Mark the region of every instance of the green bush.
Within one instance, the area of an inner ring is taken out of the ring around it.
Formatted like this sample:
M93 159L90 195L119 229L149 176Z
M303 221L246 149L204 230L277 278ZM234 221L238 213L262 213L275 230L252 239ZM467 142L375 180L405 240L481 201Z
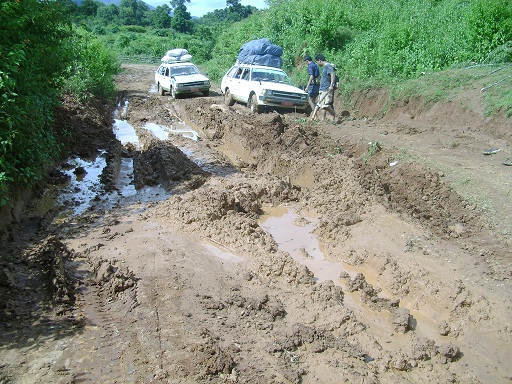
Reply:
M7 205L15 188L30 187L39 181L43 174L45 165L58 154L59 146L53 132L53 112L59 101L59 91L65 77L67 69L72 57L70 50L69 37L72 33L71 26L64 7L58 2L42 2L35 0L26 0L19 2L0 2L0 165L0 205Z
M77 30L72 39L73 55L74 59L70 67L70 72L65 84L64 89L78 96L83 100L90 97L103 98L110 98L114 96L115 92L115 86L112 76L120 72L120 66L116 56L112 51L108 49L92 34L83 30Z
M74 92L78 95L93 95L99 97L112 97L114 90L112 75L119 70L119 65L110 51L106 49L89 33L83 30L74 33L65 3L54 1L25 0L20 2L10 1L0 3L0 205L9 204L17 190L32 187L41 180L46 169L60 156L61 150L54 123L54 113L60 102L61 93L63 88Z

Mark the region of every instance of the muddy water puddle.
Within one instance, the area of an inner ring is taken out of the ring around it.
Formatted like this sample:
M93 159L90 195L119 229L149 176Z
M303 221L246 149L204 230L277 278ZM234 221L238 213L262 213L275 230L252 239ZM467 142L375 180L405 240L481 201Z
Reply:
M102 187L99 181L102 172L106 164L104 153L101 153L95 160L89 161L78 158L72 158L67 161L66 169L61 169L62 172L68 176L70 181L63 189L59 197L59 202L69 207L65 212L75 215L81 214L90 206L96 197L101 191Z
M153 123L147 123L144 127L144 129L148 130L161 140L169 140L169 135L179 135L194 141L198 141L198 136L197 132L183 122L179 122L174 124L170 127L160 125Z
M59 195L59 202L66 207L59 216L58 221L64 220L69 216L81 214L91 207L103 209L110 209L116 205L127 204L140 201L146 202L163 200L171 194L161 186L147 186L138 190L134 186L133 180L134 166L132 158L120 158L119 171L115 184L117 191L112 193L105 193L100 178L106 164L105 154L104 152L91 161L78 158L69 159L66 168L60 170L68 176L70 181L61 191ZM171 135L178 135L196 142L199 134L183 122L179 122L171 127L162 126L154 123L147 123L143 128L149 131L160 140L169 140ZM143 146L135 129L129 122L121 119L114 119L113 131L123 146L130 145L136 150L142 150ZM210 164L200 159L194 159L192 151L179 148L194 162L205 169ZM125 103L115 114L119 116L125 114L129 104Z
M139 138L133 126L124 120L116 119L114 121L114 125L113 129L115 134L117 138L121 143L123 145L131 144L139 151L142 147Z
M357 271L347 269L343 262L331 262L327 260L320 244L316 236L313 232L317 226L318 222L317 218L300 216L291 209L282 207L275 207L265 208L266 214L260 219L260 226L273 236L280 250L289 253L292 258L301 264L307 266L314 274L316 282L320 282L331 280L337 285L341 285L340 273L344 271L355 277Z
M264 207L265 214L260 220L260 226L273 236L280 250L286 252L297 262L308 267L315 277L315 281L319 283L330 280L335 284L342 287L345 293L344 301L352 308L358 308L358 312L364 312L366 318L371 322L378 325L387 318L386 323L391 323L391 314L385 311L377 312L364 308L358 292L348 292L346 284L340 277L341 272L348 273L352 279L359 273L363 274L367 282L376 288L380 288L377 275L374 271L364 268L349 265L343 262L333 262L328 260L320 242L314 233L318 223L318 219L297 214L292 207L278 206L280 207ZM420 311L413 308L413 303L401 300L401 306L410 310L411 318L411 325L413 329L430 338L438 338L437 322ZM393 295L383 289L378 296L382 298L392 299Z

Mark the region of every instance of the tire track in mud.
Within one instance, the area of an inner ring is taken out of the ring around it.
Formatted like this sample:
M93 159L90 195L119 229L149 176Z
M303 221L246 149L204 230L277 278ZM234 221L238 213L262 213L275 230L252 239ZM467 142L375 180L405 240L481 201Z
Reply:
M56 365L63 367L61 375L66 375L74 382L94 382L113 383L117 382L121 376L133 381L140 380L141 376L135 363L139 358L132 357L139 355L137 344L136 339L132 337L126 321L136 304L136 292L134 288L122 291L116 295L109 283L110 276L104 272L120 269L107 259L89 258L83 259L82 263L90 263L92 270L96 269L99 273L90 277L83 282L88 285L80 290L81 300L76 306L79 318L83 319L83 326L79 335L72 339L69 345ZM118 274L115 278L119 278Z

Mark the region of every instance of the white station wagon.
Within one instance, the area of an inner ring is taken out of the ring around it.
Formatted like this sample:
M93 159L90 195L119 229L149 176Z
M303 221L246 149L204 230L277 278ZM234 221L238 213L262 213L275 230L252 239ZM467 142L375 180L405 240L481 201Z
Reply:
M224 95L225 104L229 106L233 105L237 101L246 104L250 109L252 113L258 113L266 107L305 110L309 107L308 97L307 93L298 87L292 86L289 78L285 71L279 68L256 65L242 64L236 64L230 68L221 81L221 91Z
M155 82L160 95L164 95L168 91L174 99L177 97L184 94L201 93L205 96L209 95L211 85L208 77L204 76L194 64L189 62L174 62L170 63L162 63L155 73Z

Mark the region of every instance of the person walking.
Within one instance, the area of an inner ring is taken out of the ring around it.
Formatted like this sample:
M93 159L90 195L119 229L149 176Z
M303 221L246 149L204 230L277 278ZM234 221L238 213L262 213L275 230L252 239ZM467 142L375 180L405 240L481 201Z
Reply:
M310 118L310 121L314 120L319 110L323 110L329 113L332 117L333 122L336 122L335 110L332 105L333 104L335 79L336 79L335 72L333 65L327 62L325 56L322 54L317 54L314 59L319 65L323 67L320 81L319 90L318 101ZM325 113L320 120L325 120Z
M315 63L310 55L304 56L304 60L308 65L307 69L309 76L308 81L305 87L305 91L309 94L309 102L312 111L314 111L317 97L319 93L319 85L320 71L318 65Z

